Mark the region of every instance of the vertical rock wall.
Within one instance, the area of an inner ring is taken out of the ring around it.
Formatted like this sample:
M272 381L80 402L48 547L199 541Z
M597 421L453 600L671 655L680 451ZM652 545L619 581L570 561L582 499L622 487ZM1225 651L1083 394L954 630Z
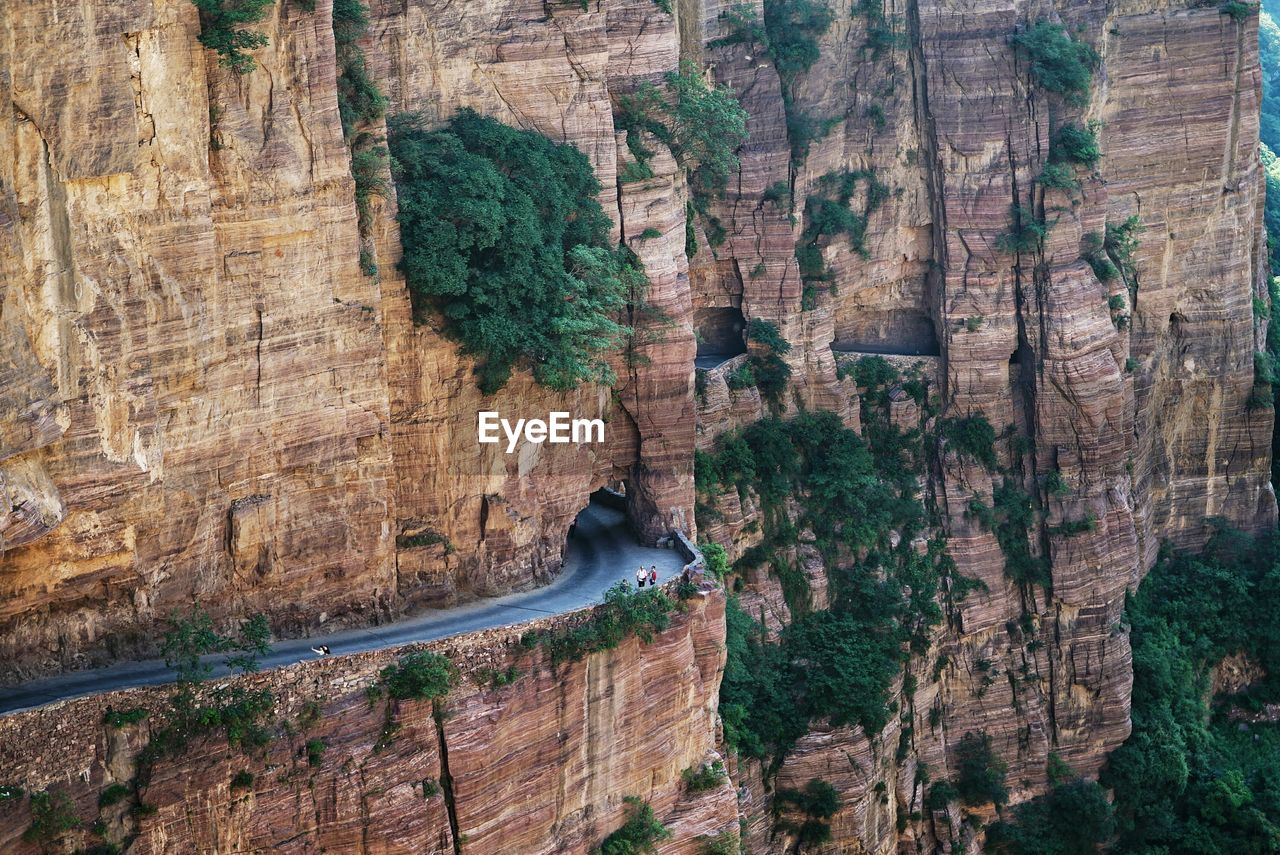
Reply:
M197 15L187 0L70 4L39 0L0 12L0 85L14 108L0 120L0 607L0 680L80 665L145 647L165 613L198 599L224 617L266 609L280 631L300 631L527 585L557 571L566 529L595 487L625 481L636 528L646 540L692 525L692 449L768 411L755 390L729 388L733 361L709 372L695 396L693 326L700 312L729 309L776 323L791 344L792 384L780 409L828 408L858 426L858 390L836 371L836 351L937 354L942 417L983 414L1000 434L995 472L942 445L928 486L960 573L985 582L912 669L919 687L879 738L817 722L769 785L825 777L846 793L831 848L889 852L899 845L898 817L923 812L918 760L941 777L956 739L972 729L993 734L1018 798L1038 791L1050 750L1087 775L1128 732L1129 652L1120 608L1164 541L1194 548L1216 515L1249 530L1275 523L1275 499L1267 480L1272 412L1248 407L1263 282L1256 25L1189 2L975 3L893 0L879 9L892 39L869 46L873 20L863 3L837 2L816 64L790 84L791 105L827 128L793 164L780 78L763 45L725 44L724 4L682 0L669 15L651 0L599 3L375 1L365 53L395 112L416 110L435 123L464 105L580 147L595 166L617 234L644 262L664 323L640 328L638 359L615 361L621 386L553 395L521 375L488 400L441 329L413 323L397 261L394 193L376 202L371 235L380 274L362 274L348 151L338 122L329 2L279 4L261 28L270 40L253 75L233 76L197 45ZM646 182L617 180L629 153L611 118L619 97L675 68L682 57L698 63L748 109L750 138L724 197L710 203L726 239L713 247L704 216L691 223L698 251L685 257L687 189L681 166L660 150ZM807 200L830 172L872 173L889 193L868 215L864 254L838 239L822 250L832 287L806 290L794 254ZM1008 37L1039 19L1059 20L1101 55L1088 103L1072 106L1038 88ZM478 410L528 417L559 409L608 419L608 444L587 450L529 446L513 457L473 442ZM1015 585L995 536L968 512L1010 479L1041 502L1030 543L1050 564L1050 585ZM1102 161L1072 194L1035 184L1056 127L1097 121ZM1141 224L1134 297L1121 282L1100 282L1080 254L1083 240L1134 215ZM512 757L502 773L465 784L488 794L540 764L565 764L632 785L607 757L551 753ZM769 792L757 769L740 769L753 849L771 852ZM1041 247L1017 255L998 247L1018 203L1052 224ZM775 580L760 572L742 595L768 607L771 633L790 619ZM942 814L905 822L904 840L966 844ZM528 827L582 843L586 827L553 811ZM738 539L759 509L736 507L709 536ZM489 723L524 699L464 698ZM482 801L470 821L492 841L501 806ZM583 672L583 695L608 693L612 679ZM604 735L608 721L573 725ZM707 725L672 696L672 709ZM1045 489L1055 471L1068 491Z
M794 787L815 776L837 783L848 799L833 822L832 850L893 851L899 843L893 813L925 815L906 824L907 839L968 845L945 815L928 816L915 763L925 761L934 780L945 775L951 746L968 731L988 731L1007 762L1015 800L1040 791L1050 751L1089 775L1127 735L1131 656L1121 617L1124 595L1151 565L1161 541L1192 548L1204 542L1211 516L1251 531L1275 524L1275 499L1266 475L1272 412L1248 407L1258 329L1251 303L1266 273L1259 261L1261 187L1256 158L1258 82L1255 19L1237 23L1214 7L1186 8L1178 4L967 4L913 2L880 6L893 36L878 50L868 43L871 21L861 4L837 3L816 64L792 85L792 108L829 125L801 163L763 180L788 179L798 238L805 198L831 172L872 172L890 194L869 216L865 257L837 239L823 250L835 293L819 293L805 317L835 349L910 354L940 350L943 418L983 414L1000 434L997 472L942 446L932 488L958 571L987 585L963 602L958 619L911 671L920 684L913 698L900 697L911 750L903 758L893 726L876 739L815 723L770 783ZM1038 88L1009 36L1043 18L1059 21L1101 54L1088 103L1077 107ZM1050 561L1049 586L1020 586L1006 577L1001 546L968 510L973 499L991 505L994 489L1008 478L1037 498L1043 511L1030 533L1034 553ZM1073 194L1035 184L1057 126L1099 121L1100 165ZM1136 254L1136 301L1120 281L1101 283L1082 257L1084 236L1134 215L1144 227ZM706 372L698 445L756 416L745 396L724 387L726 368ZM1017 203L1051 223L1042 248L1016 255L998 247ZM770 73L757 43L715 49L717 75L736 80ZM745 548L758 510L728 496L713 534ZM776 580L753 572L742 596L771 620L788 620ZM766 806L751 807L753 851L775 851ZM707 305L723 305L739 281L726 286L722 260L701 295ZM740 245L767 246L768 227L755 223ZM1120 322L1108 299L1122 295L1132 317ZM1069 488L1061 494L1044 486L1055 471ZM752 117L771 116L774 136L784 117L767 107ZM739 84L743 104L752 104L753 87ZM1096 522L1072 534L1072 523Z
M724 595L711 590L683 601L682 612L648 644L634 638L577 662L552 665L540 650L521 647L522 630L554 629L583 615L547 619L527 627L485 631L430 645L460 668L460 680L441 701L369 699L365 691L405 650L386 650L303 663L236 681L243 686L270 689L276 699L267 721L272 738L258 749L231 748L221 736L193 738L177 758L159 760L136 794L100 807L98 794L135 776L135 759L161 723L170 692L161 686L75 700L0 719L0 780L67 793L84 826L62 837L56 849L127 840L132 853L239 851L379 853L588 853L624 821L628 796L648 802L672 835L659 849L665 855L697 855L705 838L738 831L734 791L727 779L711 789L692 793L683 783L682 771L715 759L717 693L723 667ZM0 850L17 853L48 851L20 839L32 820L25 804L0 805ZM151 709L144 721L115 728L103 722L104 710ZM491 685L491 674L517 666L521 676L502 686Z
M597 167L602 203L649 272L649 300L669 321L640 331L634 360L616 359L619 389L588 385L571 394L551 394L520 373L498 396L480 396L467 361L436 327L413 324L398 261L394 192L375 202L371 236L380 275L362 274L349 157L337 113L331 3L281 3L260 27L270 40L251 75L234 76L196 43L199 21L187 0L140 1L110 11L48 3L4 12L4 66L15 112L3 125L4 328L10 341L3 406L0 642L8 680L146 649L158 618L198 600L220 617L266 610L278 632L302 632L337 622L376 621L416 604L440 605L546 581L559 567L567 529L594 489L613 481L627 484L632 521L643 541L691 527L693 418L691 305L683 246L685 190L682 170L666 155L652 180L619 193L611 99L676 67L675 21L647 0L604 10L524 4L373 4L373 26L363 48L394 112L417 111L434 122L467 105L580 147ZM478 411L528 418L559 410L609 422L602 446L524 446L517 455L476 443Z
M337 120L332 38L326 12L305 16L287 4L263 25L270 38L255 74L240 78L218 67L198 44L196 10L185 0L115 4L37 2L0 10L0 59L10 108L0 120L5 352L25 374L26 384L5 384L23 418L5 418L6 433L28 423L20 469L6 463L5 492L25 491L24 515L62 523L35 541L32 522L0 559L0 649L6 678L130 651L156 618L199 598L224 614L268 610L282 630L318 625L329 615L387 613L394 591L386 373L377 281L361 276L347 152Z

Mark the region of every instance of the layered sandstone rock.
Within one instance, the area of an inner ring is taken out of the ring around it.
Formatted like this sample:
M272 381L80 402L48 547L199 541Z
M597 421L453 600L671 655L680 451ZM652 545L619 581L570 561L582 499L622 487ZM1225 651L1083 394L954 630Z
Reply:
M6 86L11 81L15 114L4 123L3 318L8 343L0 466L1 640L7 679L145 649L159 617L199 600L221 617L268 611L278 632L301 632L337 622L380 620L415 604L443 604L544 581L558 569L568 527L596 487L625 482L633 523L649 543L692 524L692 332L683 239L685 193L681 171L668 155L655 163L655 180L618 192L611 99L676 66L675 20L646 0L611 9L545 11L543 4L376 4L368 61L396 111L419 111L436 121L467 105L579 146L598 168L602 203L650 273L648 300L669 322L640 326L632 359L617 357L618 390L588 385L571 394L553 394L519 373L499 396L480 396L466 360L435 324L414 325L399 274L394 197L376 201L370 237L380 276L362 274L348 151L338 119L330 4L282 4L261 27L270 40L251 75L232 75L196 44L196 10L185 0L141 1L110 11L48 3L4 12ZM517 455L475 441L480 409L518 419L560 410L609 422L604 446L523 446Z
M665 855L695 855L705 839L738 832L736 796L728 781L708 791L688 792L681 771L714 759L718 686L723 666L724 597L714 590L683 601L683 611L648 645L635 638L578 662L552 665L539 650L524 653L519 639L526 630L554 628L579 615L464 636L432 645L462 669L460 684L442 701L367 699L365 690L404 649L310 661L238 682L273 691L273 739L262 749L240 750L215 737L195 739L178 758L159 761L137 797L154 809L130 813L133 796L99 810L98 793L135 776L134 761L163 712L169 692L162 688L132 690L68 702L0 720L0 778L34 790L49 787L69 794L88 827L100 815L103 834L75 831L61 841L69 847L135 835L129 852L226 851L458 852L588 852L623 821L628 795L647 801L673 834L660 850ZM39 851L19 840L31 821L27 808L0 808L0 849L16 852ZM118 729L102 723L105 709L153 709L152 719ZM509 685L493 688L487 675L516 664L522 675Z
M311 626L344 611L368 617L387 610L395 590L388 489L391 466L378 283L359 273L352 188L333 86L333 43L327 19L285 7L267 24L272 44L258 55L261 71L242 79L221 69L196 43L196 10L186 1L110 4L33 3L1 12L4 78L11 82L13 110L0 122L6 216L5 315L15 312L53 389L26 391L26 412L38 414L47 399L66 401L65 415L37 420L67 428L39 457L47 476L4 480L15 490L44 496L22 500L23 508L42 507L44 537L5 551L0 562L0 641L7 678L127 651L157 616L199 598L223 613L269 610L281 629Z
M937 354L935 403L944 418L982 413L1000 435L994 472L936 440L937 421L902 394L889 400L892 424L930 430L937 458L920 495L934 501L959 574L982 581L909 668L918 687L882 735L816 723L774 775L738 764L751 851L776 852L770 792L823 776L843 791L831 851L973 846L957 815L925 811L920 762L939 780L962 734L986 730L1009 765L1015 799L1038 792L1051 750L1088 776L1128 731L1129 651L1120 608L1165 539L1190 548L1204 542L1207 516L1255 530L1276 520L1267 474L1272 412L1248 406L1258 334L1251 298L1265 297L1258 166L1256 25L1191 2L967 3L920 0L881 8L892 38L875 49L865 6L839 0L817 64L794 82L792 107L830 127L793 166L780 78L762 45L721 45L724 3L678 0L671 15L651 0L580 4L508 0L377 0L364 50L393 112L417 111L434 124L464 105L580 147L595 166L615 232L643 261L651 282L632 347L613 361L620 384L555 395L521 374L488 399L438 322L415 324L400 275L394 193L375 201L368 237L380 274L363 275L347 148L338 119L329 2L281 3L261 28L270 40L253 75L233 76L197 45L198 19L188 0L36 1L0 9L0 90L14 106L0 121L0 595L0 680L75 666L145 648L166 612L198 600L222 617L267 610L281 633L369 619L543 581L558 569L568 526L597 486L625 483L631 517L644 540L693 526L692 451L772 411L756 389L729 387L741 355L694 378L694 324L711 311L775 322L789 343L793 382L777 410L828 409L860 428L859 392L836 368L861 353ZM714 748L710 660L719 623L491 690L459 690L443 729L457 788L457 827L486 852L504 841L583 848L621 817L621 796L644 789L679 832L670 851L733 823L729 791L681 800L674 776ZM139 846L284 846L293 823L307 845L374 848L394 831L419 850L450 851L455 839L442 801L420 783L442 775L439 734L426 707L403 708L407 753L373 753L378 717L351 695L384 659L371 658L354 677L291 691L289 705L323 693L331 755L315 774L285 751L271 787L241 796L226 784L240 760L207 746L154 784L162 806ZM675 68L681 57L697 62L748 109L750 138L725 195L708 203L726 238L712 246L705 216L691 223L698 251L685 257L687 190L681 166L659 145L648 181L620 183L629 152L611 117L619 97ZM828 173L872 174L889 192L868 216L864 256L843 238L822 247L834 288L805 291L794 255L807 201ZM1101 55L1088 104L1075 107L1038 89L1008 36L1039 18L1059 19ZM480 409L526 418L558 409L609 421L603 447L524 446L515 456L474 442ZM998 541L969 510L1010 481L1039 499L1030 548L1051 564L1049 586L1013 583ZM43 765L11 766L35 787L89 767L92 784L120 779L138 733L89 742L90 728ZM1102 160L1074 194L1036 186L1056 126L1098 120ZM1081 241L1133 215L1142 223L1134 298L1122 284L1099 282L1081 256ZM730 494L701 533L738 555L759 542L759 507ZM741 602L776 635L792 618L777 581L764 566L748 574ZM997 247L1016 202L1053 223L1041 248L1016 256ZM803 544L795 552L818 591L821 575ZM30 739L50 739L57 722L44 712ZM496 732L527 734L524 746L495 745ZM308 667L272 679L320 680ZM1124 298L1125 325L1107 302ZM1055 471L1068 492L1045 489Z
M1120 619L1124 595L1150 566L1159 543L1202 544L1207 516L1220 515L1249 530L1274 523L1275 507L1265 464L1272 414L1247 408L1257 328L1249 304L1260 283L1256 120L1257 80L1252 21L1238 25L1215 8L1063 6L1060 11L1072 34L1095 45L1102 57L1089 105L1078 109L1037 89L1007 38L1053 8L921 3L882 9L896 40L878 51L866 45L867 15L838 2L816 66L797 80L792 105L812 117L837 120L788 178L795 212L828 172L872 172L891 194L869 217L865 259L837 240L823 251L836 294L819 296L813 315L832 312L834 348L909 354L941 349L943 416L982 413L1006 440L998 443L999 473L944 448L934 483L951 554L963 575L983 581L988 591L971 593L927 660L946 656L936 675L921 667L909 752L904 763L880 768L880 782L903 814L921 810L921 793L912 793L914 759L926 760L935 779L945 773L950 745L968 730L990 732L1008 762L1015 800L1043 786L1046 755L1054 750L1080 773L1091 774L1128 732L1129 648ZM987 504L1005 478L1040 498L1044 513L1031 533L1033 552L1051 561L1051 588L1019 586L1006 578L1001 546L968 510L974 498ZM1107 299L1125 286L1099 282L1081 256L1082 237L1136 214L1147 229L1134 259L1138 282L1130 325L1117 324ZM1034 187L1054 127L1101 119L1102 164L1074 195ZM1016 257L997 248L1015 202L1042 210L1052 225L1042 251ZM888 851L895 841L864 821L856 828L841 821L831 850ZM707 439L733 426L719 380L711 373L700 415ZM969 845L944 816L908 823L904 840ZM777 582L752 574L742 599L769 622L779 596ZM728 496L714 535L735 546L754 514ZM827 750L835 781L838 752L851 753L847 738L824 750L825 737L797 746L797 762L813 767ZM762 73L755 49L736 48L726 61ZM1162 130L1156 115L1187 123L1195 145ZM1071 490L1052 496L1041 486L1049 472L1059 472ZM1092 518L1097 522L1079 533L1063 534L1062 525ZM863 818L870 806L849 781ZM776 850L756 838L753 851Z

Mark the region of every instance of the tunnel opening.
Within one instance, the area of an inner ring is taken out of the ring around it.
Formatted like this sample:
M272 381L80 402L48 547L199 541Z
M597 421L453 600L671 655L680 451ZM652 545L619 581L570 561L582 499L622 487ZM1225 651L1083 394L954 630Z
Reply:
M646 502L625 480L612 482L592 493L569 527L564 555L563 571L574 579L574 584L585 583L603 590L620 581L626 581L633 590L640 589L637 570L642 567L653 573L660 583L680 574L685 565L684 555L672 546L669 537L653 543L640 536L632 516ZM652 586L652 581L646 577L646 588Z
M712 368L746 351L745 333L746 321L740 309L731 307L713 307L696 310L694 319L697 343L696 362L697 367Z
M831 346L833 351L909 356L939 356L941 347L931 317L920 311L900 308L886 315L873 325L837 329L837 339Z

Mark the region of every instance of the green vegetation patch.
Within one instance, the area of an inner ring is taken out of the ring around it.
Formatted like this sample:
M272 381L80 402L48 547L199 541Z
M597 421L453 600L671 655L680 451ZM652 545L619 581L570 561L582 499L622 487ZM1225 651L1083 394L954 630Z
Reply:
M76 812L75 804L64 790L58 789L47 789L30 794L31 825L22 833L22 839L29 843L50 844L56 841L64 834L80 827L82 822Z
M403 700L408 699L420 700L443 698L457 679L456 671L446 656L430 651L423 650L410 653L400 659L398 663L385 667L380 673L380 679L390 697Z
M822 0L764 0L764 25L770 53L785 89L789 90L798 75L808 71L820 57L818 41L827 31L835 18L831 10Z
M624 798L626 805L626 820L622 826L607 836L596 851L598 855L647 855L656 852L657 843L671 838L671 832L658 820L649 804L636 796L628 796Z
M626 132L628 147L638 164L646 167L653 153L643 145L643 132L647 132L669 147L673 155L690 176L690 183L696 197L702 198L720 193L739 166L736 150L747 140L746 122L747 114L726 86L709 87L697 67L688 61L682 61L679 70L666 73L663 90L651 84L642 85L634 94L620 98L615 125Z
M1074 172L1067 164L1050 162L1045 165L1036 180L1042 187L1067 191L1073 191L1080 188L1080 182L1075 176Z
M119 711L108 707L104 715L104 723L110 727L119 728L138 723L146 719L149 715L149 711L144 708L137 707Z
M1230 0L1230 2L1223 3L1219 8L1221 14L1228 16L1238 23L1245 21L1251 16L1258 12L1259 6L1253 3L1240 2L1240 0Z
M614 320L643 271L634 266L633 257L608 245L610 223L596 199L600 187L585 156L572 145L556 143L536 133L514 129L469 110L462 110L445 127L429 132L415 117L395 117L390 134L404 254L400 265L408 283L416 317L423 320L433 308L443 314L446 333L461 343L464 352L476 358L475 372L481 391L491 395L503 386L516 366L528 366L538 382L556 390L570 390L583 381L613 382L616 378L605 357L629 331Z
M895 31L894 25L895 21L885 15L882 0L857 0L852 7L853 14L864 18L867 28L867 35L864 47L870 50L872 60L879 59L887 50L903 47L905 43L905 36Z
M818 41L829 29L835 15L823 0L765 0L764 12L765 45L780 76L784 108L793 166L804 162L812 143L824 136L843 121L842 117L819 118L806 113L794 102L793 91L797 77L810 69L820 56Z
M219 56L220 64L239 74L248 74L256 68L256 63L248 52L264 46L268 43L267 35L245 28L249 25L262 22L274 5L274 0L191 0L199 12L201 28L199 40L204 47L215 51Z
M719 787L728 777L722 761L717 760L710 763L705 763L695 767L686 768L682 773L682 780L687 790L691 793L705 792Z
M752 383L758 387L762 397L776 409L781 406L781 400L791 373L791 368L783 358L791 349L791 345L782 336L776 324L760 318L753 318L747 326L747 340L757 346L752 348L745 367L750 373Z
M1106 792L1098 783L1075 777L1069 768L1054 754L1049 755L1049 791L1014 807L1011 816L1005 816L988 829L987 843L989 851L1003 855L1090 855L1111 838L1115 829L1113 811Z
M384 116L388 102L368 73L364 51L357 42L367 33L369 22L368 9L361 0L334 0L332 11L332 24L338 70L337 89L340 120L351 154L351 168L360 233L366 235L371 224L371 201L373 197L385 195L388 189L385 178L388 161L388 151L381 138L364 129ZM368 249L363 249L361 257L362 270L368 275L376 274L377 268Z
M993 749L991 736L985 732L967 732L957 744L955 751L956 776L954 782L956 792L961 801L968 805L975 806L991 803L1001 806L1008 800L1008 791L1005 783L1007 766Z
M1273 851L1280 836L1280 726L1266 720L1251 722L1233 717L1262 710L1262 704L1280 699L1280 626L1274 618L1280 606L1280 533L1273 531L1254 540L1221 524L1201 556L1165 551L1126 607L1133 653L1132 733L1126 743L1110 755L1100 783L1114 790L1118 838L1113 852L1235 853ZM1210 698L1209 668L1229 654L1248 653L1268 674L1242 696Z
M670 625L670 614L677 606L663 591L654 589L632 590L626 581L620 581L606 591L602 605L595 608L584 621L571 626L529 633L522 640L527 647L542 645L554 664L577 661L592 653L613 648L626 638L636 636L646 643Z
M1040 20L1028 29L1013 36L1011 42L1030 62L1032 75L1039 86L1048 91L1063 95L1071 104L1082 104L1087 101L1093 72L1100 59L1096 51L1089 45L1073 40L1061 24Z
M384 115L388 102L368 73L365 56L357 41L368 32L369 20L368 9L361 0L333 0L332 21L339 72L337 81L339 113L345 136L350 139L359 125L379 119Z
M944 419L941 428L942 436L959 452L979 462L989 470L994 471L998 465L995 448L996 434L989 421L981 413L964 417Z
M807 282L826 281L832 278L822 259L822 248L838 236L846 236L853 251L865 259L869 256L865 240L868 220L889 196L889 188L877 180L873 169L827 173L818 180L814 190L806 199L804 218L805 227L795 250L802 278ZM851 207L860 182L865 186L859 212L855 212Z
M1035 252L1039 250L1048 231L1048 225L1038 217L1030 206L1014 205L1010 207L1010 221L1007 231L999 235L996 240L996 248L1003 252L1017 254Z
M1050 145L1050 163L1075 164L1091 169L1096 166L1101 157L1096 135L1097 125L1093 122L1083 128L1069 123L1061 126L1052 138Z
M210 688L202 685L211 673L210 654L226 653L225 664L243 675L257 671L259 659L269 651L270 629L265 615L255 615L241 624L234 635L215 631L210 614L194 606L187 616L170 615L170 628L160 645L167 665L175 670L179 688L170 696L168 707L159 713L149 742L137 756L140 783L145 784L153 765L161 759L178 757L193 739L221 731L230 745L247 749L266 745L271 735L262 722L274 707L274 698L270 690L221 685Z
M920 465L909 449L921 445L920 437L900 434L886 422L870 434L875 451L831 412L805 412L788 421L766 419L720 438L713 453L697 455L695 465L699 515L709 513L721 491L732 489L758 498L764 527L763 543L740 557L737 568L765 563L778 575L794 618L777 643L766 640L762 625L731 599L727 615L727 665L721 689L721 710L727 742L742 754L755 757L780 756L806 731L810 718L826 717L836 724L857 724L870 734L878 733L892 717L887 691L910 651L927 648L929 632L944 617L937 601L941 579L955 569L937 540L921 555L909 545L922 520L914 473ZM831 609L810 612L804 574L784 558L784 551L799 542L799 531L810 530L827 567ZM784 509L792 498L799 505L800 516L793 524ZM898 546L891 546L890 530L900 533Z
M782 788L777 790L774 801L775 821L774 830L795 836L800 846L815 846L831 840L830 818L839 810L839 794L832 784L814 777L802 789Z

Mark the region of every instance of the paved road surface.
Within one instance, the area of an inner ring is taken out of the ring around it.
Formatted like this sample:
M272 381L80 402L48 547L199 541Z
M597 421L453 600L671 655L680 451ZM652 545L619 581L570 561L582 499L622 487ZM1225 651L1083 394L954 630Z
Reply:
M551 584L531 591L482 600L451 609L427 611L388 625L347 630L319 637L278 641L261 661L263 670L315 657L310 647L328 643L333 655L366 651L418 641L433 640L471 631L517 623L549 615L571 611L599 602L605 590L623 577L633 584L636 567L657 565L662 582L681 571L684 562L679 552L638 546L627 529L623 513L593 502L579 517L575 533L570 539L565 569ZM125 688L169 682L173 673L158 659L77 672L0 689L0 714L41 706L53 701ZM222 667L215 674L226 673Z
M708 370L713 369L741 354L707 354L695 357L695 367Z

